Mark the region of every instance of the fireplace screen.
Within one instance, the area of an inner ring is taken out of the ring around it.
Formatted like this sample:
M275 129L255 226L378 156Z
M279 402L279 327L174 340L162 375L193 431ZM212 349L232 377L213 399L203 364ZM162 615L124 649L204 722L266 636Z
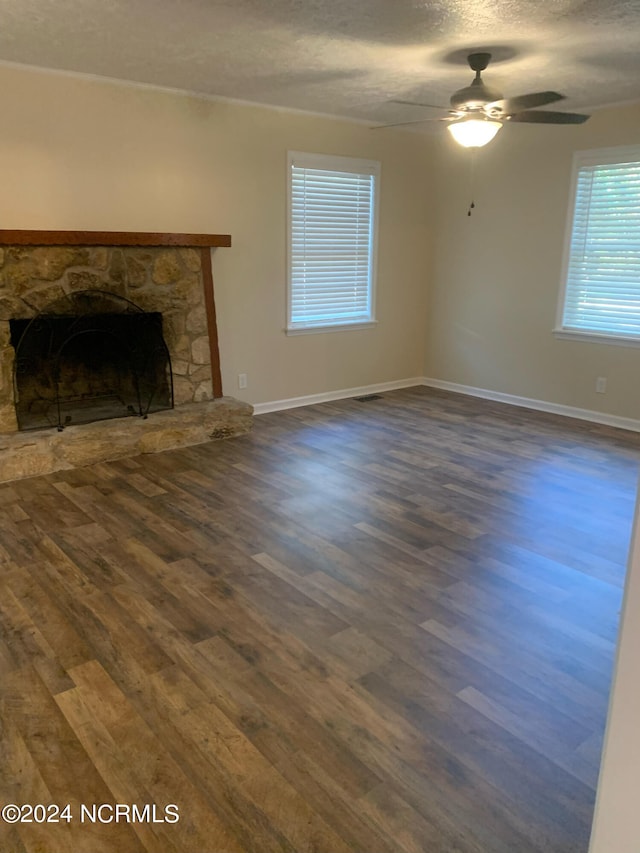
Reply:
M67 295L31 320L10 320L11 340L16 352L14 377L17 421L20 430L56 426L60 431L67 425L128 416L146 417L150 413L173 407L173 388L170 355L163 337L161 313L145 312L130 301L106 291L82 291Z

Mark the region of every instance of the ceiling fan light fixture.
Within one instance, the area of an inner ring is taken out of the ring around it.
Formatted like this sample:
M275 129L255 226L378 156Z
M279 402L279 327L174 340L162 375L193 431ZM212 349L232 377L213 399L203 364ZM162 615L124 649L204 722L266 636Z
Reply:
M474 148L481 147L489 143L496 135L502 126L502 122L490 119L474 117L475 118L464 118L449 124L447 128L457 143L468 148L472 147Z

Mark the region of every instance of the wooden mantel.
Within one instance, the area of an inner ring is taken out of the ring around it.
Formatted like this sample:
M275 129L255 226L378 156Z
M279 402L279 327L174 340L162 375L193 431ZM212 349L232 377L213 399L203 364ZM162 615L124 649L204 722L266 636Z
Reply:
M220 234L137 232L24 230L0 229L0 246L76 246L175 247L196 248L200 249L202 273L211 363L212 387L213 397L223 397L215 304L211 255L210 248L231 247L231 235Z
M13 245L48 246L117 246L192 247L206 248L231 246L231 236L222 234L198 234L143 232L79 231L23 230L12 230L0 229L0 246Z

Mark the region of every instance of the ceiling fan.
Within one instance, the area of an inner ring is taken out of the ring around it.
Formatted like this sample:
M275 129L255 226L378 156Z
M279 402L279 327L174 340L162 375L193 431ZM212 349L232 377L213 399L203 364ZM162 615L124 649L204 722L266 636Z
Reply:
M436 120L449 122L448 128L455 140L465 147L480 147L491 141L505 122L518 122L552 124L581 124L591 116L583 114L540 110L535 109L564 99L563 95L553 91L537 92L506 98L499 92L488 87L481 76L491 60L491 53L478 52L469 54L467 61L475 76L471 84L455 92L450 99L451 106L447 116L436 119L430 118L378 126L381 127L396 127ZM394 103L447 110L447 108L430 104L397 99Z

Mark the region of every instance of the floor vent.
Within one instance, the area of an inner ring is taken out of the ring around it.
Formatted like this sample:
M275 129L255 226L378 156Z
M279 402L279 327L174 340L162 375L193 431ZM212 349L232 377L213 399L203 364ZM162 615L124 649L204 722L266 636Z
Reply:
M359 397L353 398L359 402L368 402L380 399L382 399L382 395L373 393L375 394L370 394Z

